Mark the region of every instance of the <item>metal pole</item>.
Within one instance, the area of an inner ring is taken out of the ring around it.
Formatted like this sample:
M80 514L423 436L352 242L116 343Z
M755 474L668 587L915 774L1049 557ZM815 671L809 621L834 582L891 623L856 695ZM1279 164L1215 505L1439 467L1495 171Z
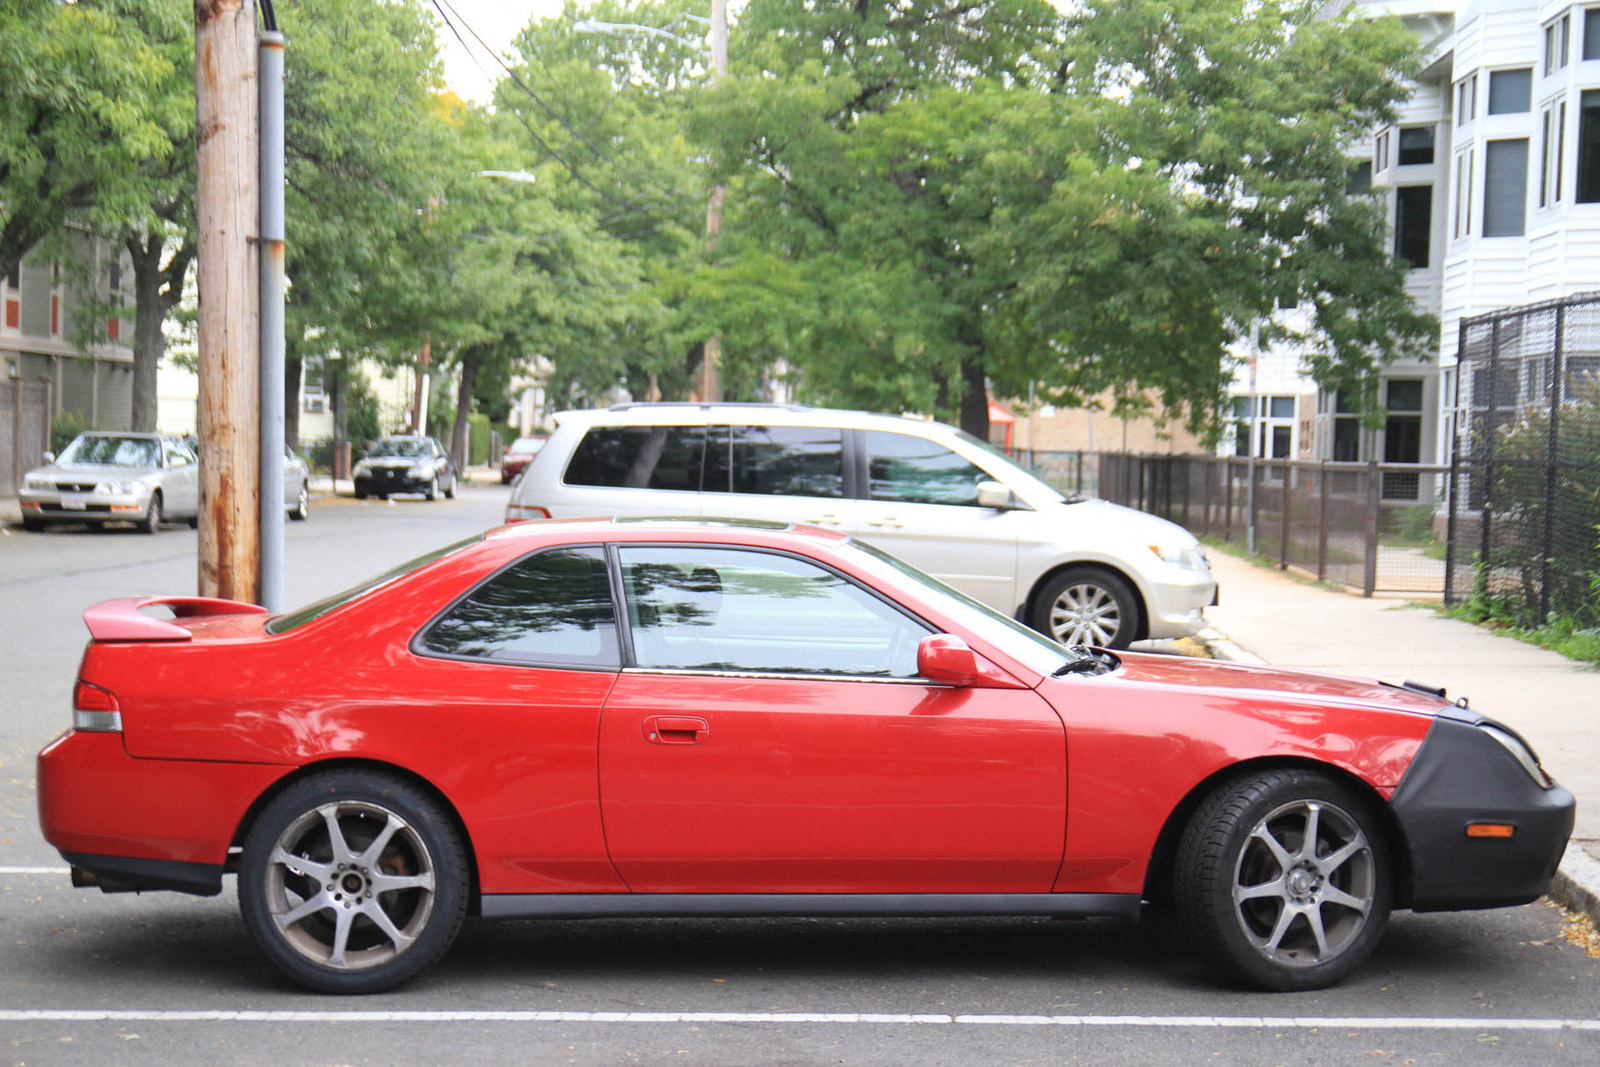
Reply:
M1259 355L1259 322L1252 321L1250 329L1251 347L1249 361L1249 444L1247 466L1247 522L1246 541L1247 555L1254 556L1256 549L1256 515L1255 498L1257 438L1259 417L1259 404L1257 374L1257 363Z
M262 31L258 40L260 207L260 452L259 532L260 603L273 613L283 610L285 561L284 531L285 363L285 312L284 113L283 109L284 37L280 32Z

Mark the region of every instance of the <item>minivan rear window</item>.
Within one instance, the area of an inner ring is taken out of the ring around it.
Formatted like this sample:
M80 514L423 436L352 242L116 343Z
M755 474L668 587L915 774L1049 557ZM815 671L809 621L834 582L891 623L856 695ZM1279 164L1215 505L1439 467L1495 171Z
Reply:
M704 426L591 427L577 447L567 468L564 479L567 485L699 491L706 433Z

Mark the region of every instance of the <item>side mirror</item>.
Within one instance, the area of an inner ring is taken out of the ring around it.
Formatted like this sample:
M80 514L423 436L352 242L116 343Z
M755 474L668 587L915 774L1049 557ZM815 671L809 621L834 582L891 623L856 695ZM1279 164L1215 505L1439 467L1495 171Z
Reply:
M56 458L56 453L52 451L45 451L42 455L42 459L45 464L53 464Z
M975 653L962 638L950 634L934 634L922 639L918 647L918 671L922 677L934 683L961 687L971 686L977 681L978 671Z
M987 480L977 483L977 502L980 507L999 510L1009 509L1013 507L1013 495L1010 489L998 481Z

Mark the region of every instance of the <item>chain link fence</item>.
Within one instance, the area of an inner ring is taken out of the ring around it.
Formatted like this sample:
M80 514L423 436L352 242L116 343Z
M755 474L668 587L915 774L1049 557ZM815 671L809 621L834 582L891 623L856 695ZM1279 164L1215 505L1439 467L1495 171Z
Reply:
M1555 613L1586 627L1600 624L1600 440L1600 292L1483 315L1462 321L1455 411L1457 440L1452 463L1445 600L1456 603L1473 596L1492 598L1500 608L1524 623L1539 624Z

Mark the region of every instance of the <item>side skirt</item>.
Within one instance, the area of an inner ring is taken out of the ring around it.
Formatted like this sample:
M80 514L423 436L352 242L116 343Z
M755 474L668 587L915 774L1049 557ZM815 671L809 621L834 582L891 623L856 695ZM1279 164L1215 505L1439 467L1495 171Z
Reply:
M666 894L614 893L610 894L485 894L481 902L481 915L486 918L583 918L908 917L1050 916L1072 918L1105 917L1138 920L1141 908L1140 894L1055 893L1021 894Z

